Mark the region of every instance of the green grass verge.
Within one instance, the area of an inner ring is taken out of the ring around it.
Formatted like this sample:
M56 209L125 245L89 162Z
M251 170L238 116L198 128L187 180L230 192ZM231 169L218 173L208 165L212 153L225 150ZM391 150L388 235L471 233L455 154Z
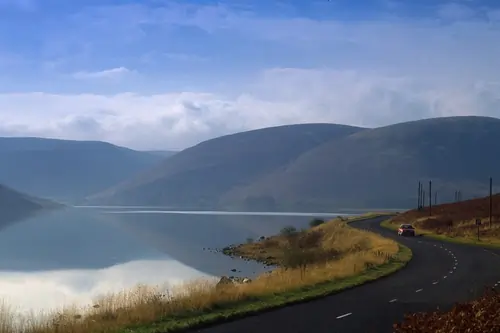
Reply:
M181 315L171 316L155 323L144 326L129 327L120 332L135 333L179 332L190 329L197 329L260 313L293 304L301 303L324 297L330 295L370 282L374 281L382 277L387 276L403 268L412 259L412 253L410 249L402 245L399 245L399 252L389 262L369 269L358 275L346 278L329 281L278 294L273 294L254 298L250 300L234 303L204 312L192 313L188 313Z
M387 219L389 220L384 220L380 225L385 228L392 230L398 230L399 226L391 223L391 219Z
M441 241L464 245L469 245L489 248L500 249L500 240L498 240L498 243L492 243L480 240L469 238L460 237L456 237L438 234L433 233L427 230L422 231L417 233L423 236L429 238ZM385 228L392 230L397 230L399 225L392 224L390 219L382 222L380 225Z
M350 223L370 219L381 217L391 217L396 215L399 213L391 212L384 212L378 213L374 212L376 213L368 213L358 216L349 217L343 222Z

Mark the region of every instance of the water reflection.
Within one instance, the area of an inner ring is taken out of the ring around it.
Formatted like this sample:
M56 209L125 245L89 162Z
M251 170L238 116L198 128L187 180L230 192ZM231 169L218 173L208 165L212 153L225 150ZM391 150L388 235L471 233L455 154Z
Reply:
M217 212L173 212L140 210L95 207L86 209L70 208L35 216L19 221L6 223L0 231L0 299L4 298L11 304L22 309L48 309L70 303L87 304L98 294L130 288L137 284L174 284L194 278L225 275L254 276L268 269L257 263L233 259L209 250L244 241L248 238L256 238L277 233L283 226L293 225L299 228L307 226L310 216L320 216L325 214L306 214L299 216L256 213L260 216L239 213L222 214Z
M98 218L100 215L90 212L83 212L72 209L66 209L45 214L37 215L8 226L0 231L0 271L36 271L70 269L96 269L105 268L117 264L146 258L151 259L162 259L169 258L166 254L144 243L129 233L125 232L115 225Z
M334 216L338 214L305 214L298 216L287 213L282 215L274 213L196 212L150 210L120 211L114 210L110 211L104 211L107 219L116 225L120 225L122 229L127 231L175 259L189 266L212 275L226 275L231 274L238 275L253 276L267 270L258 263L232 259L228 257L208 251L207 248L221 248L233 243L245 242L249 238L254 239L275 234L285 226L292 225L298 228L302 228L307 226L311 216ZM232 274L231 269L238 270Z

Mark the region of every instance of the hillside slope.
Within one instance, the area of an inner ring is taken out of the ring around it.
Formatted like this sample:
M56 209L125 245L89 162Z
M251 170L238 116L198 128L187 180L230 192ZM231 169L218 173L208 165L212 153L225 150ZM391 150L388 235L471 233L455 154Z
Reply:
M53 209L61 207L60 204L47 200L30 196L26 194L22 193L0 184L0 227L3 227L19 219L45 209Z
M103 142L93 141L79 141L33 138L0 138L0 183L35 196L44 197L69 202L76 202L88 195L102 190L134 175L152 166L162 160L163 156L146 152L140 152Z
M303 153L328 141L346 136L362 130L361 128L334 124L303 124L268 128L228 135L203 142L169 157L158 166L132 179L89 198L89 202L97 204L162 205L189 208L214 208L218 206L220 196L235 187L247 185L272 171L283 167ZM258 205L266 207L265 202Z
M283 170L277 171L248 186L239 188L227 193L222 201L227 205L239 204L244 208L244 203L252 198L270 198L278 209L333 209L341 207L358 208L413 208L417 202L417 184L419 180L424 181L427 192L428 180L433 180L433 193L437 190L439 202L453 200L455 190L461 190L463 199L483 196L488 193L488 178L491 176L500 181L500 119L485 117L449 117L429 119L398 124L359 132L339 140L331 141L305 153Z

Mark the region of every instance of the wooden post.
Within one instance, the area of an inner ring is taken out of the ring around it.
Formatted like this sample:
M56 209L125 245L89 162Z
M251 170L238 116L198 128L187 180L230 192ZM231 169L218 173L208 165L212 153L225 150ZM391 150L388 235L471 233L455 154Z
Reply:
M492 186L493 182L492 181L492 177L490 177L489 196L489 225L491 230L492 224L492 207L493 209L492 200L492 194L493 196Z
M429 216L432 216L432 181L429 181Z
M419 180L418 185L418 197L417 210L420 210L421 198L421 183Z

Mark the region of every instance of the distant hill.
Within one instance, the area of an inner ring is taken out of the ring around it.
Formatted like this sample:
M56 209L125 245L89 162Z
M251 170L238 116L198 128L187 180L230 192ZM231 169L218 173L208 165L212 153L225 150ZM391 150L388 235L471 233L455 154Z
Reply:
M60 204L44 199L33 197L26 194L22 193L0 184L0 227L3 227L17 220L43 210L61 208Z
M275 170L280 170L304 153L322 144L363 130L362 128L332 124L301 124L260 129L225 136L206 141L177 153L150 170L94 196L89 197L89 202L97 204L143 205L163 205L197 209L218 207L220 197L235 187L247 186Z
M247 203L251 200L266 198L273 203L276 209L333 209L341 207L358 208L412 208L417 205L418 181L423 181L427 200L429 179L433 181L433 201L436 190L438 202L454 201L455 190L461 190L463 199L485 196L489 190L489 177L496 179L495 192L500 189L500 119L485 117L447 117L414 121L358 132L338 140L333 140L304 153L284 169L268 174L250 185L234 189L226 193L222 201L227 205L235 204L242 208L248 207Z
M153 166L164 158L163 156L146 152L140 152L99 141L80 141L34 138L13 138L1 137L0 142L0 183L31 195L53 199L72 203L77 202L88 195L105 189Z
M91 198L94 203L174 206L182 208L204 209L209 208L239 210L291 210L306 211L317 210L388 208L413 208L417 201L417 182L423 180L428 195L428 179L433 181L433 201L436 194L438 202L453 201L455 190L461 190L463 199L485 196L488 191L488 178L492 176L500 182L500 119L473 116L438 118L407 122L374 129L364 129L340 125L316 124L284 126L239 133L210 140L178 153L154 168Z

